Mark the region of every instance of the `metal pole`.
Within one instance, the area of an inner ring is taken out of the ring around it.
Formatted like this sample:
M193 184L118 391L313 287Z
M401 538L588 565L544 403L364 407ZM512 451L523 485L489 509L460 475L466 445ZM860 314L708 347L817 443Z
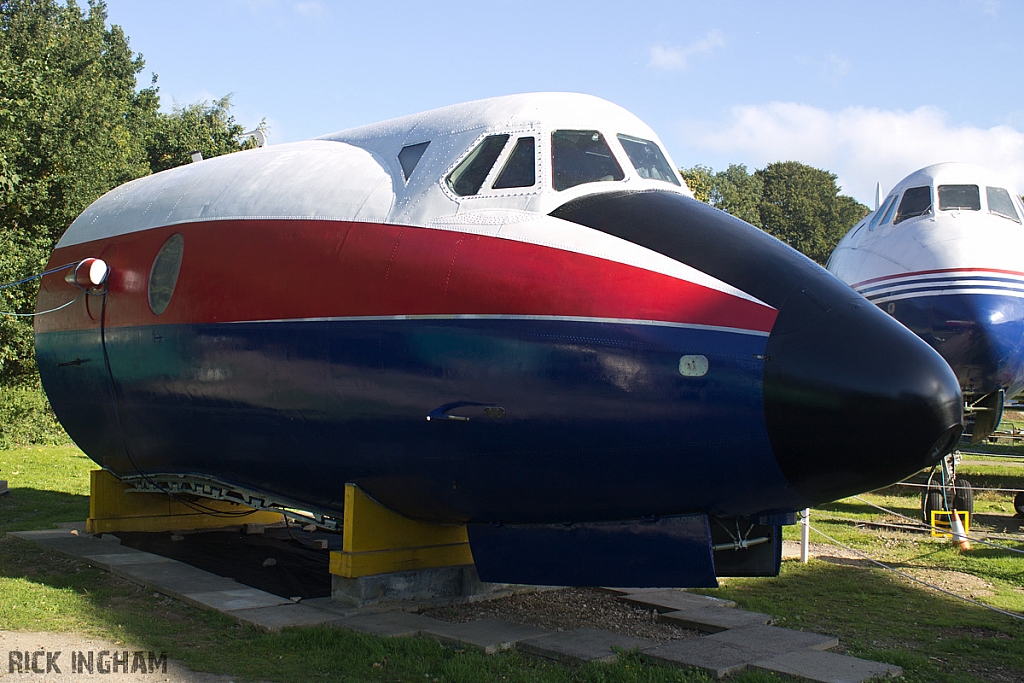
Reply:
M809 521L810 509L807 508L801 511L801 561L804 565L808 562L809 540Z

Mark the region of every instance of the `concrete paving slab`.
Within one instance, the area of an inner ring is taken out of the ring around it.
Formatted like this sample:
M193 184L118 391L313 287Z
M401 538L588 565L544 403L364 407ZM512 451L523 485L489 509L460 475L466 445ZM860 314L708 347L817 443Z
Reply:
M339 617L347 617L380 612L385 610L378 608L371 609L354 607L337 602L330 597L323 597L319 598L309 598L302 601L301 605L312 607L322 611L328 612Z
M781 673L820 683L861 683L883 677L899 677L903 673L901 667L823 651L805 650L782 654L768 660L751 663L747 669L762 671Z
M341 617L307 605L293 603L289 604L248 609L226 611L225 614L241 622L269 632L276 632L289 627L333 625L341 621Z
M51 535L27 539L42 547L49 549L75 559L80 559L87 555L94 555L109 552L120 552L120 546L104 542L91 536L75 536L63 531L62 535Z
M56 538L76 538L77 536L71 533L71 530L63 528L58 528L54 529L10 532L9 535L18 538L34 542L45 539Z
M235 583L236 588L225 590L219 590L187 593L180 596L182 600L201 608L206 608L223 612L293 604L289 599L283 598L258 589L245 587Z
M342 628L384 637L414 637L419 635L423 629L439 623L435 620L416 614L405 612L380 612L342 618L336 624Z
M620 600L639 605L662 612L668 612L682 610L687 608L712 606L721 607L735 607L735 602L728 600L689 593L678 590L667 589L662 591L633 593L620 596Z
M221 577L195 568L183 563L173 560L169 562L159 562L131 565L116 565L111 567L111 573L173 597L182 598L184 594L236 589L241 586L232 579Z
M754 625L724 631L704 637L704 640L718 642L745 649L752 652L761 652L766 655L757 659L766 659L779 654L805 649L825 650L839 645L838 638L815 633L762 625Z
M716 680L745 670L750 662L762 658L743 649L725 643L709 642L710 636L673 641L641 650L642 656L656 663L681 668L697 668Z
M521 641L540 636L551 632L543 629L492 618L462 623L454 623L432 620L432 624L422 629L421 636L435 639L448 644L478 648L488 654L511 648Z
M175 560L152 554L126 548L120 552L85 556L81 558L91 565L109 571L116 566L172 562Z
M652 647L656 644L647 640L613 633L592 628L579 628L568 631L552 633L518 642L515 648L531 654L571 664L578 664L593 661L613 662L618 656L613 647L628 650Z
M702 631L708 633L716 633L732 628L741 628L746 626L771 624L773 618L769 615L737 609L725 609L705 606L670 612L660 613L657 618L661 622L668 623L689 629Z

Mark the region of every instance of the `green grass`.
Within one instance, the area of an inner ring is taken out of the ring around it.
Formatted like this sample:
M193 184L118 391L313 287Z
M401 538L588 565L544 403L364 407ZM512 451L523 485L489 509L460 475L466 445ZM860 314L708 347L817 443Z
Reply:
M202 611L6 535L8 531L51 527L54 523L83 520L88 514L88 471L95 466L74 447L32 447L0 452L0 479L8 479L13 493L0 498L0 629L60 631L107 638L167 653L197 670L230 675L239 680L309 681L469 681L550 682L587 681L617 683L706 681L702 675L651 665L630 654L616 664L566 667L514 652L488 656L416 639L381 639L327 628L301 628L270 635L238 625L217 613ZM967 683L1024 679L1024 623L952 598L856 560L844 565L812 560L808 565L785 561L778 579L728 579L720 589L702 592L736 600L742 607L771 614L783 626L837 635L848 654L904 666L907 682ZM852 498L814 509L811 525L843 543L919 577L1003 609L1024 613L1024 557L1000 550L980 547L967 554L960 553L949 540L857 525L886 518L884 514ZM919 512L919 491L891 486L862 498L917 519ZM1020 487L1024 472L1017 473L997 463L963 469L974 483L999 481ZM975 511L980 515L1003 514L1008 494L978 491ZM737 683L765 683L791 680L784 677L747 673L729 678ZM798 538L798 527L786 527L785 538ZM1024 541L1004 543L1024 549ZM825 542L812 532L812 542Z
M459 650L421 639L381 639L336 629L301 628L270 635L238 624L219 614L197 609L7 535L9 531L49 528L60 522L81 521L88 515L88 472L96 466L74 447L30 447L0 452L0 478L9 480L12 492L0 498L0 630L69 632L126 642L144 649L164 652L195 670L230 675L237 680L294 682L323 681L509 682L566 683L698 683L710 680L701 674L652 665L627 652L615 665L593 664L574 669L512 651L490 656L469 650ZM730 679L739 683L777 683L792 679L746 672Z

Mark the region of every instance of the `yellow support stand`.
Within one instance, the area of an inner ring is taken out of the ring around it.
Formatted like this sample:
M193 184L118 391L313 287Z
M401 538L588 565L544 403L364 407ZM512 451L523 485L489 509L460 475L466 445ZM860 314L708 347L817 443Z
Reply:
M269 524L279 523L284 519L280 513L256 510L241 504L225 501L202 499L201 507L230 515L226 516L211 514L188 506L180 500L163 493L137 492L106 470L92 470L91 475L90 514L86 524L86 533L97 534L124 531L136 531L155 532L213 528L252 523ZM229 514L250 510L250 514Z
M473 564L466 527L462 525L443 525L419 522L400 515L377 503L354 484L346 484L345 491L343 529L343 551L331 551L330 572L341 577L350 578L423 569Z
M931 523L932 527L931 536L942 538L952 538L952 512L943 510L931 510ZM961 517L964 528L964 533L968 534L970 530L970 513L966 511L958 511L958 515ZM950 533L943 532L942 529L949 529Z

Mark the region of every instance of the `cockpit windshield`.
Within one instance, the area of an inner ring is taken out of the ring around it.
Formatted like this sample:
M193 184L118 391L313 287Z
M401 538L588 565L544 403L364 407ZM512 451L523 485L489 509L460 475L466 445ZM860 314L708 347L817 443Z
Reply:
M930 185L921 187L910 188L905 191L899 205L894 221L894 225L908 219L930 213L932 209L931 189Z
M680 183L661 150L656 144L649 140L618 134L617 137L624 149L630 161L634 166L639 176L643 178L666 181L678 186Z
M560 191L586 183L623 180L624 174L601 133L595 130L556 130L551 133L552 177L553 189Z
M954 210L965 210L980 211L981 207L979 187L975 185L940 185L938 189L939 209L943 211Z
M1018 223L1022 222L1014 206L1008 191L1002 188L986 187L987 200L990 213L1012 220Z

